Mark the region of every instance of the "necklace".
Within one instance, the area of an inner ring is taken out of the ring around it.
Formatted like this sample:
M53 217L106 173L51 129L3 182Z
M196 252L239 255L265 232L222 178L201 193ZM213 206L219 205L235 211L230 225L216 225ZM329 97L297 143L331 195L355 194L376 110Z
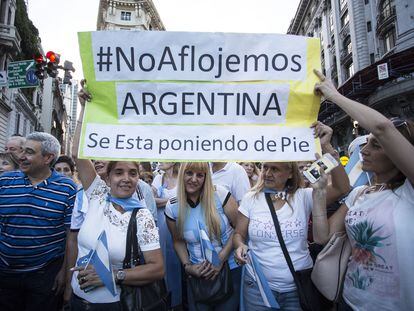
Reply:
M279 191L275 193L271 193L270 196L271 199L273 203L274 202L278 200L286 200L287 195L286 191Z
M388 187L387 183L379 183L381 184L376 184L372 186L368 187L367 188L365 191L366 194L370 193L379 192L386 190Z

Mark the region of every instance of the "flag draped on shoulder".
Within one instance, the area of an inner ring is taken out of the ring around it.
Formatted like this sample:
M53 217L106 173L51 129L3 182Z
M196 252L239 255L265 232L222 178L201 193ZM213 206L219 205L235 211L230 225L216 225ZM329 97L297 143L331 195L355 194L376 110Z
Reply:
M368 172L362 170L362 165L360 151L360 146L356 146L354 150L349 160L349 161L345 167L345 170L348 175L351 187L356 187L369 184L372 176L372 173Z
M200 239L201 248L202 256L211 263L215 266L219 266L221 261L215 249L210 240L206 230L203 224L198 221L197 220Z
M96 273L97 273L107 289L110 291L113 296L117 296L117 291L112 269L112 266L110 262L108 245L107 241L106 232L102 231L98 238L97 243L95 249L90 251L87 255L79 259L77 263L79 267L79 265L85 266L85 268L90 264L94 266Z

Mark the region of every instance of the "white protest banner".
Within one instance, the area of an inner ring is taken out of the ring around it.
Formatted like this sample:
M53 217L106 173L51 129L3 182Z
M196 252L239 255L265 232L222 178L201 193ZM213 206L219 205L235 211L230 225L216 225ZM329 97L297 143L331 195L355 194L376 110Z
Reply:
M147 31L139 32L139 39L136 32L124 31L108 31L104 32L93 32L91 37L94 68L97 81L142 80L178 80L211 81L294 80L302 81L306 79L307 41L297 36L266 34L188 33L184 32L155 32Z
M115 132L111 125L89 123L86 128L84 155L92 158L104 153L111 158L129 159L132 154L139 154L140 158L148 160L155 158L181 160L196 159L200 161L211 161L226 158L233 160L244 158L243 154L256 154L256 160L261 161L267 160L282 161L288 158L293 161L298 161L308 154L315 154L315 148L308 142L314 140L311 129L304 130L299 128L295 128L272 126L193 126L169 125L170 131L165 132L165 125L119 125Z
M317 79L311 70L320 68L320 44L318 39L288 35L211 33L109 31L105 32L79 33L79 39L84 71L93 100L87 106L81 140L80 157L114 160L121 159L161 161L274 161L311 160L320 147L313 137L309 127L316 120L319 108L319 98L313 94L313 86Z

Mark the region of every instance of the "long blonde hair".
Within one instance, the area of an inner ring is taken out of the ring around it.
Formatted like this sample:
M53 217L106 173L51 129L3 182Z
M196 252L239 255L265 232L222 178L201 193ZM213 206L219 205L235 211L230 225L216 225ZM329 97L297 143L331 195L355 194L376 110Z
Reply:
M187 170L193 170L197 172L201 172L205 174L205 180L202 186L200 194L200 203L204 213L204 218L210 239L215 238L219 240L221 235L220 228L220 219L216 208L214 194L214 188L209 166L207 163L199 162L188 162L181 164L178 174L177 189L177 196L179 209L178 214L178 219L177 223L179 235L181 239L183 236L184 223L188 215L190 207L187 202L187 195L184 182L184 175Z
M295 193L301 186L303 184L303 180L300 172L298 168L297 162L285 162L288 166L288 167L291 171L292 177L288 179L285 185L285 186L287 193L287 201L290 206L290 201ZM262 164L262 168L260 172L259 178L256 184L251 190L256 195L263 191L264 187L264 181L265 177L263 165Z

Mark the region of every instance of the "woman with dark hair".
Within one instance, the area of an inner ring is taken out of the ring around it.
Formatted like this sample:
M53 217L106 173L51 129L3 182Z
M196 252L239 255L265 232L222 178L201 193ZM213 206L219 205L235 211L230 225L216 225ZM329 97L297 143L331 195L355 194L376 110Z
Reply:
M414 245L413 241L414 231L414 167L413 163L414 145L414 122L398 118L388 119L377 111L343 96L334 87L320 72L315 71L321 82L315 85L315 91L342 109L363 128L370 132L366 145L361 150L363 170L373 172L375 185L358 187L352 190L345 202L331 218L321 217L320 222L325 227L320 237L325 244L335 232L346 231L352 247L352 254L349 260L339 310L414 310L414 270L412 266L414 255Z
M71 310L121 310L120 299L120 289L119 285L116 292L107 288L93 266L87 262L97 245L98 238L105 232L109 256L116 285L124 284L132 286L141 286L162 279L164 272L162 255L160 249L158 231L150 211L146 207L142 193L137 191L137 185L139 178L139 168L137 162L121 161L109 162L107 166L107 184L96 172L94 166L90 160L75 158L81 180L88 202L88 209L78 235L78 251L77 266L74 270L72 281L73 294L71 300ZM143 253L145 264L135 266L129 269L123 269L123 263L126 252L126 238L128 226L133 209L139 209L136 215L138 243ZM73 145L73 154L78 154L79 139L84 110L85 101L91 97L82 89L79 94L79 99L81 106L80 116L76 130Z
M234 311L238 310L240 281L240 270L234 262L232 248L232 237L233 230L230 224L236 222L237 204L224 187L218 186L213 186L209 164L200 162L190 162L181 164L178 176L178 182L177 197L170 199L165 211L168 227L172 235L175 249L188 276L194 278L214 279L227 261L231 270L233 289L232 295L212 305L195 301L191 286L187 284L188 299L190 311L196 310L201 311L213 310ZM205 230L218 256L219 263L210 262L204 258L200 242L199 222Z
M343 167L337 167L332 172L332 185L323 189L317 186L313 188L301 188L302 178L296 162L264 162L258 182L254 188L244 196L239 209L237 224L233 240L235 251L235 258L239 264L246 264L246 271L243 281L243 295L245 310L250 311L270 310L266 305L260 293L260 285L255 277L255 269L247 258L248 249L252 253L261 269L271 291L280 306L280 310L301 310L298 295L292 274L289 269L277 236L266 196L270 196L273 208L279 221L283 239L296 271L311 268L313 264L308 248L307 240L308 220L312 212L314 240L318 242L320 231L318 218L326 213L326 202L319 202L317 206L313 203L326 192L328 196L327 203L330 203L349 191L349 182ZM327 135L321 135L322 150L335 153L329 142ZM315 128L316 133L321 134L320 123Z
M5 172L8 171L13 171L18 170L19 166L18 161L14 158L13 154L9 153L0 153L0 175Z
M75 164L72 158L68 156L64 155L61 155L57 160L53 166L55 170L59 173L64 175L72 179L74 178L75 168Z

